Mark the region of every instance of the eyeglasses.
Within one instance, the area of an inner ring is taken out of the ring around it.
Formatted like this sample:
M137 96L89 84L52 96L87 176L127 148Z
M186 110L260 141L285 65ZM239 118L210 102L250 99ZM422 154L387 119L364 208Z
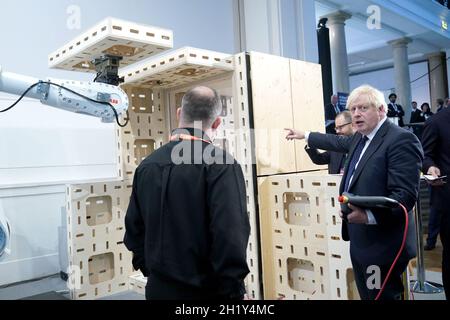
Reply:
M347 122L349 123L346 123L340 126L336 126L335 129L336 131L341 130L346 126L352 124L352 122Z

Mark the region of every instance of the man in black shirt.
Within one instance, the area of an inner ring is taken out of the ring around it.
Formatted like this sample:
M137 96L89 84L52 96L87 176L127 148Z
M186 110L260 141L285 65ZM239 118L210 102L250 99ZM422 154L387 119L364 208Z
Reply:
M177 112L180 128L174 131L169 143L157 150L144 160L135 172L132 195L125 220L126 230L124 242L128 249L134 253L133 265L136 270L141 270L148 279L146 294L147 299L157 300L226 299L242 299L245 293L244 279L249 272L246 256L250 228L246 205L245 182L241 167L231 155L211 144L211 140L220 124L221 104L216 91L206 87L198 87L191 90L184 96L181 107Z

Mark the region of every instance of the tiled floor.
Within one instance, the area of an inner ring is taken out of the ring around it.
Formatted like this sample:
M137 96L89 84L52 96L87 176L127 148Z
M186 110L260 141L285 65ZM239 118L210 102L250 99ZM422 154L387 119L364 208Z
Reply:
M19 284L8 287L0 288L0 300L16 300L36 296L38 296L31 299L38 300L44 300L48 299L52 300L69 299L69 297L66 283L57 275L37 281ZM131 292L124 292L100 299L101 300L145 300L144 296L138 294L130 291Z

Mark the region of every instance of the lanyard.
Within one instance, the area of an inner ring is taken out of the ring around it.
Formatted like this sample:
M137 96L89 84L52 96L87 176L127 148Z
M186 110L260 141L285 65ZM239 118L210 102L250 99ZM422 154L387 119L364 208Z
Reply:
M206 143L210 144L213 142L206 140L202 139L195 136L188 135L184 134L178 134L170 137L170 140L171 142L180 140L195 141L202 141Z

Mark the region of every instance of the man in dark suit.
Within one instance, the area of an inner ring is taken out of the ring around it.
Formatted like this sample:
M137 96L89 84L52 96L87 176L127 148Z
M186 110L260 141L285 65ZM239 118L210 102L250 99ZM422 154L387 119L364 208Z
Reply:
M305 151L307 152L313 163L320 165L328 165L329 174L342 174L347 154L330 151L320 153L317 149L306 146ZM346 110L337 115L335 121L335 129L337 135L352 136L354 133L352 125L352 120L351 113Z
M423 129L422 125L425 121L425 119L423 115L422 116L422 112L418 107L417 101L413 101L411 105L412 107L411 115L410 120L410 124L419 124L412 126L412 128L414 133L420 140Z
M325 106L325 119L326 123L325 124L327 133L335 134L336 133L334 129L335 119L338 114L342 111L339 107L338 102L338 96L334 94L331 98L331 103Z
M389 95L390 104L389 102L388 107L387 117L390 118L398 118L398 124L400 127L404 127L403 117L405 113L401 105L397 104L396 105L397 94L393 93Z
M288 140L305 138L311 147L340 152L348 152L349 156L340 187L340 193L347 192L362 196L385 196L396 200L405 206L408 212L409 222L405 245L381 295L380 299L400 299L403 291L401 276L406 269L410 259L416 255L415 229L411 211L416 202L419 185L420 169L422 165L423 153L420 143L415 135L387 121L386 114L387 107L381 92L369 86L363 86L354 90L350 96L347 105L352 114L354 127L358 131L353 137L347 137L290 130L287 136ZM350 241L350 252L355 278L360 296L365 300L376 298L401 246L405 227L405 214L401 208L389 209L374 208L364 209L350 205L351 213L343 217L342 236L344 240ZM375 276L379 285L373 284L374 270L379 271L379 277Z
M450 108L445 108L426 121L425 125L422 140L425 156L423 166L423 173L436 177L450 175L450 128L448 124L450 123ZM442 270L443 282L447 299L450 300L450 207L447 200L450 199L450 187L449 183L437 182L432 184L431 199L432 206L440 216L440 234L443 247Z
M437 106L436 113L439 113L440 112L448 106L446 104L444 107L444 100L442 99L437 99Z

